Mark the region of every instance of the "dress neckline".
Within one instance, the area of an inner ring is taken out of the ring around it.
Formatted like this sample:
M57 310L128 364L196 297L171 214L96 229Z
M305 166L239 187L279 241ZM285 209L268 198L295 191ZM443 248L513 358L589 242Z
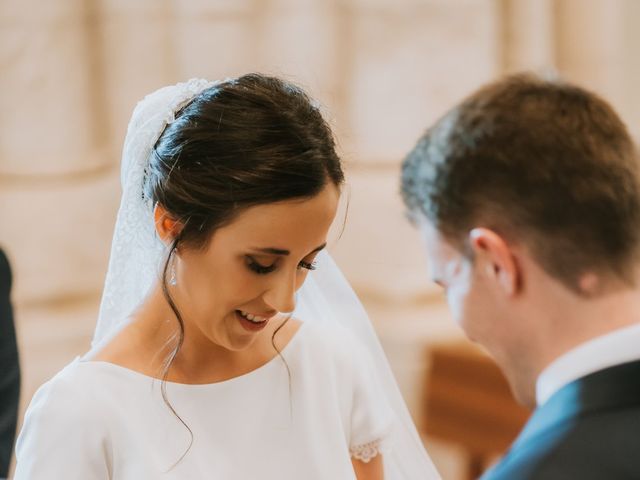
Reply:
M266 362L252 370L241 375L217 382L207 383L185 383L168 381L164 382L172 388L192 388L194 389L227 385L248 379L269 368L277 362L282 360L277 354ZM84 364L121 372L132 378L142 379L153 382L158 381L160 383L161 379L140 372L136 370L103 360L84 360L79 356L75 358L74 363L81 365ZM280 355L289 354L293 349L297 343L306 322L302 321L297 330L284 347L280 351Z

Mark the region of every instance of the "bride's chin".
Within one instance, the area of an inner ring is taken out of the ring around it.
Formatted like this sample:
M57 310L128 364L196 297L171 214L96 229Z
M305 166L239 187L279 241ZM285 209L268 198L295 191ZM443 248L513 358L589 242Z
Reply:
M235 352L241 352L246 350L252 346L256 341L256 335L246 334L237 334L230 338L223 347L230 351Z
M215 338L210 337L210 340L218 346L230 351L241 351L251 347L262 334L262 331L252 332L254 331L247 331L238 320L232 317L231 321L225 322L224 333L215 335Z

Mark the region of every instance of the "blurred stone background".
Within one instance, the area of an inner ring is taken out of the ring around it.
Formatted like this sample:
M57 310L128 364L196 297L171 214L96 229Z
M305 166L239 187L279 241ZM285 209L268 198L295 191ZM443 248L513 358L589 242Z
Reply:
M15 272L14 300L23 371L22 411L38 386L74 357L87 349L94 326L119 198L119 165L121 148L130 112L141 97L160 86L194 77L221 78L254 71L279 75L299 83L320 101L335 131L347 169L349 212L345 234L331 246L334 255L369 310L414 417L420 422L422 383L428 366L426 352L431 343L462 335L450 321L440 293L429 284L419 238L404 218L398 191L399 163L422 131L452 105L481 84L507 72L525 69L556 73L601 93L615 105L637 138L640 133L640 28L640 2L631 0L51 0L4 0L0 1L0 242L7 251ZM426 444L445 479L460 478L458 451L428 438Z

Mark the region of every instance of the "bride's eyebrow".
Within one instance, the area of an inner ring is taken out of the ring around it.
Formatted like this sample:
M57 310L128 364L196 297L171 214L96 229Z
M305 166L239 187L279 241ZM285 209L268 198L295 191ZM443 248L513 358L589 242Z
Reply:
M256 248L252 249L253 251L272 255L283 256L287 256L291 254L289 250L270 247L267 248ZM326 247L327 243L325 242L310 252L307 256L320 251Z

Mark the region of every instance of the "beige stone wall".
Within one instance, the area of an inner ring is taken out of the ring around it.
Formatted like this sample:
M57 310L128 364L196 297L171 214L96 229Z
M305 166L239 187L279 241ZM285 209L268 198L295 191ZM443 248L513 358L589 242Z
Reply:
M219 78L254 70L281 75L300 83L322 103L335 130L347 166L350 207L346 232L332 247L335 256L369 308L415 415L419 416L420 379L425 370L424 344L458 333L449 323L437 291L427 283L425 262L416 233L404 220L398 192L398 166L423 129L469 91L502 73L522 69L553 70L598 91L614 103L637 136L640 132L640 58L635 50L639 42L640 3L633 0L50 0L4 0L0 5L0 242L9 252L16 272L15 300L19 307L17 318L25 370L25 402L43 380L81 350L92 329L97 302L105 272L116 208L119 202L119 156L129 115L137 100L158 86L196 76Z
M398 163L424 128L467 92L503 72L531 68L539 70L556 69L568 78L600 91L617 106L635 133L640 125L640 61L634 50L638 40L634 22L640 17L640 7L632 0L340 0L225 0L176 1L72 0L46 2L7 0L0 6L2 75L0 79L0 218L3 222L0 238L13 257L17 273L16 300L28 302L96 294L102 283L118 194L117 176L120 149L130 112L140 96L161 85L194 76L218 78L255 70L283 75L302 84L323 103L336 132L350 175L352 209L347 234L336 247L336 255L353 282L363 291L401 297L420 295L424 290L420 252L414 233L402 222L396 187Z

